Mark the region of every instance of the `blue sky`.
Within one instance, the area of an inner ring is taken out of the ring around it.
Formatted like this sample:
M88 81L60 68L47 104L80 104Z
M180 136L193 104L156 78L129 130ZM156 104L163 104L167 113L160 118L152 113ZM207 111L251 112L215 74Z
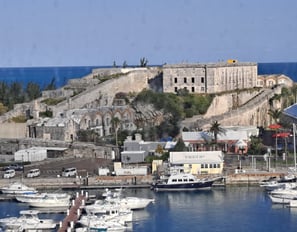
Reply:
M297 62L297 1L293 0L130 0L0 0L0 67L70 66L87 66L110 65L115 61L117 65L122 65L125 60L128 65L138 65L141 57L147 58L150 65L169 63L215 62L230 59L236 59L240 61L265 62Z

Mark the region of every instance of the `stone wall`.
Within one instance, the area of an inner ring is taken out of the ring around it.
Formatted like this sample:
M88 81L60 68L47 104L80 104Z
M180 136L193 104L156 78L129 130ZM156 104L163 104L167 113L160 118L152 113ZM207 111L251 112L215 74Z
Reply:
M3 123L1 124L0 135L0 139L3 138L24 138L26 137L27 127L26 123Z
M83 92L71 98L71 101L65 102L65 101L55 106L51 107L54 116L65 110L83 108L88 104L93 101L99 101L101 106L112 106L114 95L119 92L123 92L127 93L132 92L140 92L145 88L149 88L148 81L149 79L155 77L158 73L158 69L150 69L146 70L134 71L117 78L106 81L98 85L88 89L88 91Z
M16 151L33 147L54 147L67 148L66 152L64 152L64 157L86 157L90 158L92 157L108 159L112 159L112 156L116 153L117 155L118 151L112 146L98 146L91 143L72 142L67 142L55 140L50 140L34 139L26 138L24 139L0 139L0 155L9 155L13 156Z
M247 91L240 91L240 92L221 95L216 95L212 102L212 103L208 109L207 113L204 116L204 118L209 118L216 115L220 115L230 111L241 106L262 92L264 90L257 89L253 89L255 90Z

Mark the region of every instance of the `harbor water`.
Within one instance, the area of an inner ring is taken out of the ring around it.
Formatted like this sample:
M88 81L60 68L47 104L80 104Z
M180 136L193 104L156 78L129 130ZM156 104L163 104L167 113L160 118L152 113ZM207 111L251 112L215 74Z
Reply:
M157 232L205 231L226 232L224 231L257 232L269 231L272 232L284 231L289 232L297 231L297 208L289 208L285 206L272 204L269 198L263 189L259 187L228 187L224 188L217 188L207 191L185 192L154 192L149 189L124 189L125 196L133 196L151 198L155 198L155 203L149 205L146 209L134 211L134 220L132 227L129 231L140 232ZM0 204L0 218L11 216L18 216L20 210L28 209L27 205L11 201L2 201ZM44 218L52 218L56 220L62 220L65 214L44 213L40 216Z

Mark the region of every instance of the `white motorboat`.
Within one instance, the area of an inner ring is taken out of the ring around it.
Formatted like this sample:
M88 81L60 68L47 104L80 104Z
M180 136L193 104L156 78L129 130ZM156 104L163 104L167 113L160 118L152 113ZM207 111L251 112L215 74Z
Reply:
M260 183L260 187L266 188L264 189L267 191L271 191L279 189L292 189L297 187L297 184L294 182L282 182L274 181L270 181L268 182L264 182Z
M89 217L91 218L86 218L81 221L82 220L77 221L77 224L80 224L84 227L80 228L76 228L75 232L76 231L97 231L116 232L122 232L126 231L128 227L127 226L124 222L120 221L111 220L107 220L100 218L94 218L94 216Z
M26 203L30 206L32 207L49 208L59 207L60 208L68 208L70 204L70 200L71 196L69 194L63 193L38 193L36 194L29 194L31 195L25 194L16 196L16 200L20 202Z
M273 203L282 204L289 204L291 200L297 199L297 190L295 189L277 189L270 192L269 197Z
M82 206L82 207L87 213L88 214L104 214L112 210L117 210L120 212L128 212L131 210L130 208L122 207L118 204L113 202L109 202L104 200L96 200L93 204Z
M260 187L264 187L266 189L264 190L270 191L281 188L288 188L290 184L291 186L291 188L295 188L297 186L297 182L296 175L291 173L288 174L278 179L275 177L271 177L270 179L266 180L260 182Z
M147 198L131 197L127 197L122 195L122 189L119 189L114 193L108 190L106 190L106 192L104 195L106 196L105 201L113 204L117 204L121 207L127 208L133 210L143 209L147 207L150 203L154 203L154 199Z
M269 198L271 199L272 203L277 204L289 204L292 199L293 201L293 198L286 198L285 196L277 195L276 196L269 194Z
M178 173L176 174L171 174L168 179L163 179L156 182L151 185L152 189L156 191L185 191L204 190L211 189L212 186L214 182L220 179L221 179L221 177L217 178L206 178L200 179L193 175L189 173Z
M39 211L35 210L22 210L24 211L20 211L20 217L12 217L4 218L0 219L0 224L2 228L6 231L10 230L13 231L53 231L57 226L57 222L51 219L41 219L38 217Z
M276 196L280 196L286 198L291 198L289 199L297 198L297 190L295 189L288 188L286 189L277 189L270 192L270 195Z
M121 211L114 209L101 214L92 214L82 215L79 221L82 225L87 226L90 220L92 221L94 220L113 221L123 222L122 224L128 223L133 221L133 211L131 210Z
M26 186L22 183L18 182L15 182L7 186L0 188L1 192L4 194L12 194L16 195L21 194L34 194L38 192L35 188Z

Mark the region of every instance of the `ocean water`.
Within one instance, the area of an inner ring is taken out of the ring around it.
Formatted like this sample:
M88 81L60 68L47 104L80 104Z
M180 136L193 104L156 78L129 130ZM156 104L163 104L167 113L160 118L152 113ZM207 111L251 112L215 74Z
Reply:
M24 86L31 81L40 85L41 89L42 89L46 86L55 78L57 88L65 85L69 79L80 78L90 73L95 68L102 68L107 66L77 66L72 67L42 67L8 68L0 68L0 81L4 81L8 83L15 82L21 82ZM285 74L297 82L297 63L258 63L258 75L267 74Z
M276 232L282 231L291 232L297 231L297 209L284 207L283 205L273 205L264 190L258 187L228 187L226 188L215 188L209 191L162 193L160 192L156 193L148 189L128 189L124 191L127 196L133 196L155 198L155 203L149 205L146 209L135 211L134 214L135 221L133 222L132 227L129 231L140 232L170 232L195 231L228 232L232 231L241 232L261 232L265 231ZM26 205L13 202L0 202L0 218L10 215L10 216L17 215L20 209L26 209ZM46 214L49 216L58 218L59 215L52 215Z
M49 84L50 84L54 77L57 88L66 85L68 80L71 79L80 78L92 72L92 68L93 69L98 67L92 66L78 66L76 67L33 67L11 68L0 68L0 81L3 81L7 83L19 82L26 86L28 82L33 82L39 84L42 89Z

